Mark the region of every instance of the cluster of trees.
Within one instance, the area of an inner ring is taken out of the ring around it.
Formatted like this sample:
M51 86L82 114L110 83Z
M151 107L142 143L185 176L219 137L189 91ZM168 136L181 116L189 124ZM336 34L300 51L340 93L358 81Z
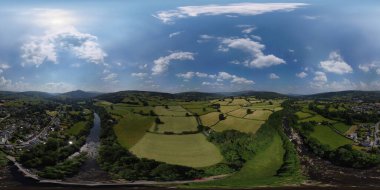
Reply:
M340 110L332 111L329 110L330 105L326 104L323 108L318 107L318 103L317 102L313 102L309 104L309 109L327 118L334 119L338 118L344 122L349 125L353 125L354 121L365 123L369 123L371 122L375 123L378 122L378 119L380 115L377 113L369 113L355 112L348 109L344 110Z
M168 164L148 159L138 158L118 143L117 138L113 130L113 125L112 118L103 107L96 107L98 113L102 121L101 126L102 126L100 135L101 143L99 150L98 164L100 164L101 168L116 176L129 180L156 180L161 181L182 180L199 178L205 175L204 171L195 169L188 167Z
M19 162L23 164L26 167L31 168L42 169L48 166L53 166L62 161L74 153L79 150L79 149L85 142L86 138L84 137L79 138L79 139L71 144L68 143L69 139L63 139L55 137L50 137L45 144L39 144L34 146L28 150L24 151L19 158Z
M314 124L309 122L303 122L297 129L301 135L304 139L304 141L313 153L319 156L330 161L335 164L340 166L356 168L368 168L376 166L380 164L380 155L361 151L353 149L351 145L344 145L335 149L331 148L329 145L323 144L317 139L310 136L310 134L314 128Z
M71 159L68 159L62 162L61 162L54 166L48 166L38 173L38 175L44 178L53 179L61 179L73 176L78 173L81 166L87 159L86 153L81 153L81 154Z
M88 135L93 124L92 114L90 118L86 123L85 127L74 140L70 137L66 135L62 137L62 136L57 133L52 133L45 143L38 144L23 152L19 157L18 161L26 167L38 169L43 171L42 175L49 174L50 178L54 178L54 176L60 178L67 175L55 174L53 175L54 171L59 171L59 168L65 167L68 168L75 168L79 171L78 163L82 163L82 159L84 159L84 155L72 161L66 160L69 156L79 151L80 147L85 144L87 135ZM74 173L73 169L67 169L67 174ZM73 143L68 143L71 141Z

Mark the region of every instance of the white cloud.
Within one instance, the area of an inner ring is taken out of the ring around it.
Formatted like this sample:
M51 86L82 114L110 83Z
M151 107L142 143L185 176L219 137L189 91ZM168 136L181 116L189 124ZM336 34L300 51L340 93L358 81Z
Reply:
M147 73L143 73L141 72L139 73L132 73L131 76L134 77L144 78L145 77L149 75Z
M58 63L59 53L62 52L67 52L71 53L78 58L96 64L104 63L104 60L107 55L99 45L97 37L91 34L79 32L73 25L76 17L70 12L64 10L54 9L35 9L25 14L33 21L43 27L47 27L44 34L39 36L32 36L22 45L21 50L22 53L21 58L23 59L22 64L24 66L29 65L33 65L37 67L45 62Z
M118 74L114 73L110 73L108 74L104 77L103 78L104 81L109 82L115 81L115 80L118 76Z
M248 53L252 56L252 60L249 61L249 63L245 64L245 66L257 68L261 68L268 67L281 64L285 64L284 60L275 56L271 54L266 56L263 52L266 46L258 42L252 41L251 39L247 38L224 38L221 42L223 46L222 47L228 50L230 48L239 49L244 51Z
M250 34L252 32L256 29L256 27L252 25L237 25L237 27L242 28L243 28L242 33L246 34Z
M207 86L213 86L214 87L219 86L223 86L224 84L223 83L215 82L202 82L202 85Z
M7 79L3 76L1 76L0 79L0 87L7 87L11 85L12 83L12 81Z
M315 20L321 17L322 16L316 16L307 15L303 16L304 19L311 20Z
M191 17L195 17L205 15L236 15L234 14L241 15L257 15L275 11L291 11L300 7L307 5L303 3L233 3L235 4L219 5L212 5L190 6L185 6L179 7L175 10L161 11L158 12L153 16L159 19L165 23L172 23L174 19Z
M217 82L229 81L230 83L241 84L249 85L251 84L255 84L255 82L251 80L249 80L243 77L241 77L227 73L228 72L220 72L217 74L209 74L200 72L196 72L188 71L190 72L182 73L178 73L176 76L180 78L182 78L186 81L187 81L195 77L202 78L207 78L211 79L216 80L215 84ZM209 83L209 84L213 84L214 83Z
M250 35L250 38L258 41L261 41L263 39L259 36L255 35Z
M323 86L325 86L328 80L326 74L324 72L318 71L314 73L314 77L312 82L310 83L311 87L316 88L323 88Z
M316 71L318 72L315 72L315 77L312 79L315 81L327 82L327 77L325 73L320 71Z
M73 85L63 82L49 82L51 83L47 83L40 86L39 91L48 92L66 92L75 90L75 87Z
M274 73L270 73L269 76L270 79L279 79L280 77Z
M172 38L181 34L183 32L179 31L178 32L174 32L169 34L169 38Z
M353 71L352 67L346 63L338 52L334 51L329 54L328 60L322 61L320 63L321 69L322 67L325 71L334 73L339 74L352 73Z
M309 75L305 72L299 72L301 73L296 73L296 76L299 78L304 78L308 76Z
M180 73L176 74L177 77L182 78L186 80L192 79L193 77L204 78L209 78L213 79L216 78L216 75L210 75L206 73L198 72L194 72L190 71L185 73Z
M255 84L255 82L251 80L249 80L245 78L236 76L237 75L233 75L226 72L219 72L217 76L216 77L217 81L222 82L220 81L226 80L230 80L231 83L242 84Z
M372 70L375 70L378 75L380 75L380 61L374 61L374 62L367 64L359 64L358 68L364 72L368 72Z
M155 60L154 61L154 65L152 69L152 74L154 75L158 75L164 73L168 68L172 60L194 60L194 53L188 52L174 52L167 56L161 57Z
M2 70L6 70L10 68L10 66L8 64L4 63L0 63L0 69Z

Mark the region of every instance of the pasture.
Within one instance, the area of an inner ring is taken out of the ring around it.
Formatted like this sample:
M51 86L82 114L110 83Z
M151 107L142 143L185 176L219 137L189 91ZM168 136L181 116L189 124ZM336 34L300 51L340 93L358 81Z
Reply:
M129 148L136 144L145 134L148 129L153 125L154 121L154 117L144 116L143 116L136 114L129 114L129 115L119 120L117 124L113 127L115 133L117 137L118 142L125 148Z
M228 115L231 115L236 117L243 118L246 114L247 116L247 109L241 108L236 110L235 110L228 113Z
M168 106L168 108L165 108L165 106L156 106L155 108L154 106L154 111L157 115L164 116L185 116L188 112L181 106Z
M211 126L215 124L219 121L219 114L222 114L219 112L213 112L200 116L201 121L204 126Z
M83 130L84 130L86 123L85 121L81 121L76 123L67 130L67 133L72 136L76 136L80 134L79 133Z
M241 107L236 105L234 106L222 106L220 107L220 111L223 113L227 113L238 109Z
M314 131L309 135L317 139L323 144L329 145L331 148L335 149L343 145L348 144L352 144L353 142L332 130L330 127L322 125L318 125L314 127Z
M232 116L228 116L226 119L221 121L217 124L212 127L212 129L219 132L227 130L235 130L247 133L256 133L256 132L261 126L264 122L265 121L249 120L250 119L237 118Z
M147 158L168 163L192 167L204 167L213 165L221 162L223 158L217 147L211 143L207 141L206 137L202 134L180 135L164 135L158 134L146 133L146 135L134 146L130 149L132 153L141 158Z
M307 112L297 111L299 112L296 112L297 117L300 119L304 119L310 117L314 116L313 115Z
M272 111L266 110L255 110L252 114L248 114L245 118L258 120L266 121L272 113Z
M180 133L186 131L197 131L197 128L198 124L196 120L193 116L185 117L181 117L163 116L159 116L160 120L161 120L162 124L158 124L157 126L153 126L149 131L162 133L167 132Z

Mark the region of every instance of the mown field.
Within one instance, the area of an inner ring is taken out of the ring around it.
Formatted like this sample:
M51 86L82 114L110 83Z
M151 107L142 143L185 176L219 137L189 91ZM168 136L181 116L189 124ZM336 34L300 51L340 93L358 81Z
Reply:
M136 114L129 114L129 115L119 120L119 122L114 126L114 130L117 137L119 143L126 148L130 148L136 144L145 134L147 130L153 126L154 122L154 118L152 117L147 116L143 116Z
M186 116L186 112L187 113L191 114L181 106L168 106L168 108L166 108L163 106L156 106L155 108L154 106L154 111L157 115L164 116Z
M201 121L204 126L211 126L216 124L219 120L219 115L222 113L218 112L213 112L200 116Z
M198 124L196 120L193 116L183 117L163 116L159 116L160 119L162 123L154 126L150 129L150 131L162 133L165 132L169 132L180 133L186 131L197 131L197 128Z
M329 145L330 147L334 149L346 144L351 144L354 142L338 134L329 127L328 126L320 125L319 125L314 127L314 131L309 135L317 139L323 144Z
M201 167L210 166L221 162L223 158L219 151L217 147L211 143L207 141L206 137L202 134L178 135L166 135L158 134L146 133L144 137L134 146L130 149L132 153L142 158L148 158L169 163L174 164L193 167Z
M247 133L252 133L254 134L260 127L264 122L265 121L261 121L246 119L229 116L224 120L220 121L219 122L219 123L213 126L212 129L219 132L226 130L235 130Z
M67 133L72 136L76 136L83 130L84 130L86 123L85 121L80 121L82 122L78 122L76 123L67 130Z
M251 114L249 114L244 117L244 118L251 119L266 121L273 112L268 110L256 110Z

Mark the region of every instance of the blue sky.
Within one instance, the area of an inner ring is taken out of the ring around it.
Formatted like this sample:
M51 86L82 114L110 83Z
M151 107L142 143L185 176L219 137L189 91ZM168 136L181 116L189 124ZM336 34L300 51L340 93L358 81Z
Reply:
M212 1L190 0L185 1L173 0L142 0L114 1L32 1L0 1L0 23L3 27L0 31L0 90L23 91L35 90L51 92L62 92L79 89L92 91L147 90L171 92L194 91L216 92L246 90L261 90L302 94L343 90L380 90L380 27L378 19L380 15L380 2L374 1L270 1Z

